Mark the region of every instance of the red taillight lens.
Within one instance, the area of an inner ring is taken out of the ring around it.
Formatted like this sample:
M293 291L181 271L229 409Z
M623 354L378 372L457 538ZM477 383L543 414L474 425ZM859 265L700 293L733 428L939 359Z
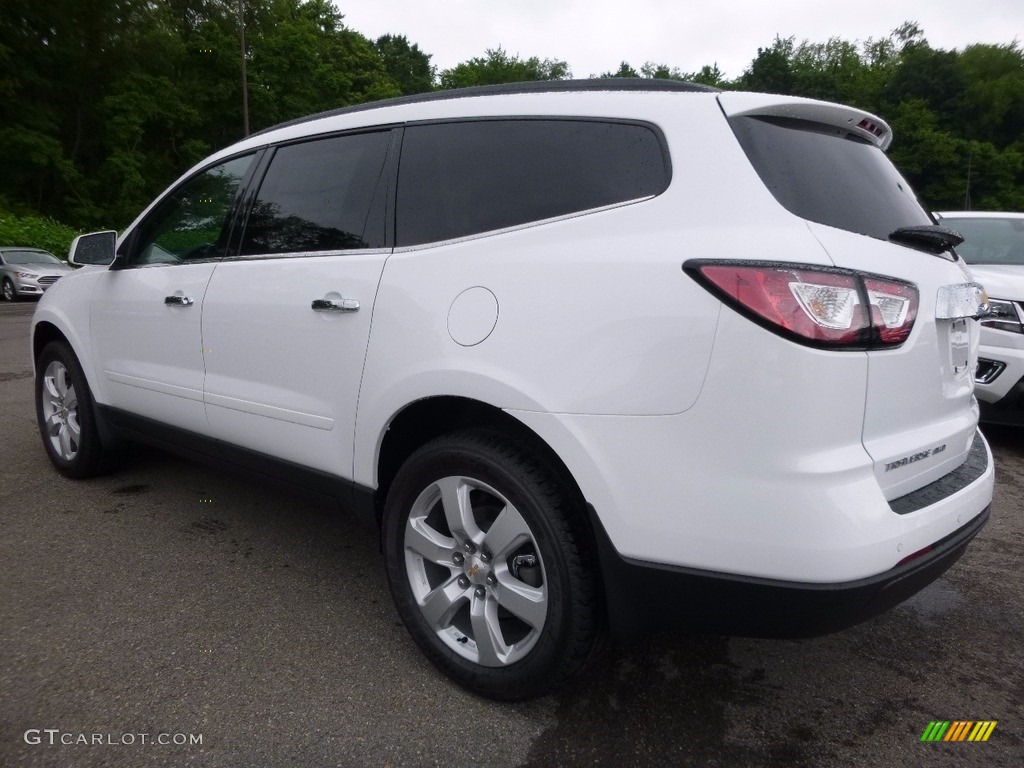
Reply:
M911 285L875 278L865 277L864 282L871 308L872 323L877 333L878 343L882 346L898 346L908 338L915 322L918 306L918 290Z
M686 265L687 271L733 306L769 329L813 346L841 349L861 349L898 346L906 340L913 326L918 306L918 291L912 285L849 271L811 268L799 265L691 262Z

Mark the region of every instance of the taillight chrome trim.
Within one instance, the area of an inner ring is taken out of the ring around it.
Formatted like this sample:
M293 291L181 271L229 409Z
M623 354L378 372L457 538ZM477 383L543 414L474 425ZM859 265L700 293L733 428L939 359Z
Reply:
M916 285L908 281L885 275L823 265L789 262L751 260L691 259L682 264L683 271L725 304L756 324L777 335L807 347L835 351L863 351L895 349L903 345L912 334L920 301L920 291ZM856 285L861 305L868 309L866 325L856 331L852 341L838 341L810 338L776 323L748 307L713 282L702 270L708 266L768 271L814 273L851 279ZM912 294L913 310L905 336L897 341L887 341L884 334L885 328L878 325L867 284L879 282L903 288Z

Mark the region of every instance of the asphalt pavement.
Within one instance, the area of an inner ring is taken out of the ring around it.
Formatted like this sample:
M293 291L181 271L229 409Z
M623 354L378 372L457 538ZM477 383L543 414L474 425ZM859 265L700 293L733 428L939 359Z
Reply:
M791 642L664 634L627 647L612 647L571 687L546 699L517 705L497 704L466 693L435 672L410 640L393 609L375 537L331 505L149 449L137 449L116 473L77 483L55 473L42 450L34 416L28 330L33 303L0 304L0 766L446 766L776 766L816 768L864 766L1021 766L1024 762L1024 430L988 431L998 469L992 520L952 570L913 599L864 625L824 638ZM921 742L931 721L997 721L987 742Z

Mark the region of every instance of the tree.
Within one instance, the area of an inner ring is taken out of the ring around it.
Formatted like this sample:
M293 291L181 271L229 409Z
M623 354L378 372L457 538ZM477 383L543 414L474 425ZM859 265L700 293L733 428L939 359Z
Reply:
M795 37L782 38L777 35L770 49L759 48L756 57L740 79L741 87L748 90L788 95L794 93L793 60L795 45Z
M430 64L431 55L422 52L416 44L410 44L404 35L384 35L377 39L375 46L383 61L385 71L395 82L403 94L408 95L433 91L436 72L436 68Z
M515 56L510 56L500 47L496 49L488 49L483 57L473 58L441 73L440 78L441 89L449 89L491 84L500 84L527 81L544 81L566 79L572 76L567 62L550 59L541 60L535 56L525 60Z

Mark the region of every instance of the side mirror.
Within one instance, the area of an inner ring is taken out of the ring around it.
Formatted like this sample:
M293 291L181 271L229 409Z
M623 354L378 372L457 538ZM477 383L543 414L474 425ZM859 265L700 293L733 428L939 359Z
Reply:
M68 262L73 265L78 266L93 265L108 266L114 262L117 233L113 231L104 231L76 236L70 248Z

